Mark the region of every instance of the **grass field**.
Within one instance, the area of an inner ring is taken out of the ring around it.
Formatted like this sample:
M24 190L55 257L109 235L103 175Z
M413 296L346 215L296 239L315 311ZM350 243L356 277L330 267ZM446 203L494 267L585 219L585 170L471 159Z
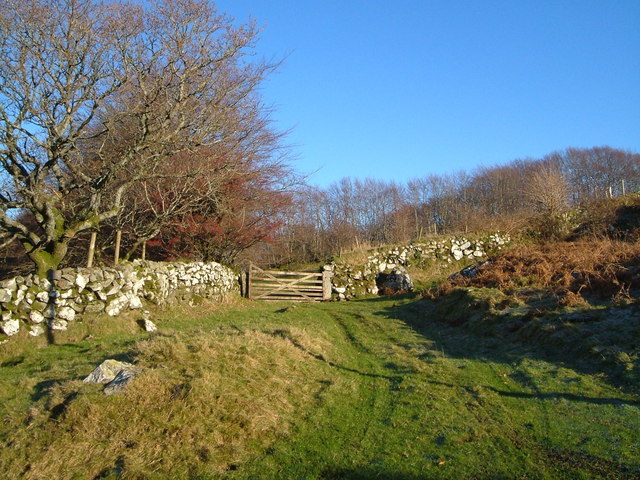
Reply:
M250 302L164 313L158 320L160 335L138 333L132 320L123 320L115 330L90 321L75 330L88 338L72 343L62 336L54 346L2 346L0 362L0 470L3 478L107 479L111 478L360 479L631 478L640 478L640 389L634 375L622 377L596 357L577 358L575 350L543 348L540 342L493 335L447 322L433 301L406 296L324 304L273 304ZM113 357L136 362L145 371L122 395L104 396L98 387L79 382L102 360Z

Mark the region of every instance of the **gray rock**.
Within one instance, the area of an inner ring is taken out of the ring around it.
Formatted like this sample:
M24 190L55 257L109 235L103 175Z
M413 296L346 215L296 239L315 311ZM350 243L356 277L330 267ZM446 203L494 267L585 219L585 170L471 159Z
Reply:
M380 273L376 278L376 282L378 289L384 292L390 292L413 291L413 283L408 273L402 269L397 268L388 273Z
M113 380L106 385L103 391L105 395L110 395L122 392L124 389L139 373L136 369L124 369L119 371Z
M36 301L32 304L31 308L36 311L41 312L45 311L48 305L46 302Z
M132 371L137 370L133 364L112 359L108 359L104 361L90 373L87 377L83 379L83 383L97 383L106 384L114 380L119 372L123 370L127 370Z

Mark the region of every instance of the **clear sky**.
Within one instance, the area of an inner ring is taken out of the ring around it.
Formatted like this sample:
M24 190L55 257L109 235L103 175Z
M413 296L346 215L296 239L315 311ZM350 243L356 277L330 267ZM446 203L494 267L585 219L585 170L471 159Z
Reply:
M345 176L401 181L434 173L440 174L506 163L516 158L539 157L564 147L588 147L604 145L640 152L640 0L552 0L459 1L454 0L218 0L217 6L242 23L253 17L263 29L256 52L267 58L287 57L280 70L264 85L264 100L277 108L273 117L279 129L293 128L289 138L298 156L295 166L304 173L318 170L309 181L323 187Z

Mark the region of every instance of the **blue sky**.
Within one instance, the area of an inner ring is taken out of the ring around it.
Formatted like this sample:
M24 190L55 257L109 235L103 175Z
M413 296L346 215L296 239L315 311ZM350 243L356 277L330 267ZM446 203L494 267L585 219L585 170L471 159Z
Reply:
M314 172L309 183L325 186L345 176L403 181L411 178L507 163L515 158L538 157L567 146L586 147L605 145L640 152L640 0L557 1L285 0L218 0L217 7L243 23L253 17L263 29L256 52L267 58L287 57L280 70L266 82L263 92L265 101L277 107L273 117L279 129L292 129L289 140L298 156L294 166L304 172Z

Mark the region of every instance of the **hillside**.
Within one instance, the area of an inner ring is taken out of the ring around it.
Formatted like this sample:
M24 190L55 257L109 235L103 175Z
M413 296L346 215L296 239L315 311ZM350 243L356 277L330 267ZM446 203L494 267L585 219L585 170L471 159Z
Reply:
M0 413L5 420L0 429L0 469L7 478L50 478L135 479L194 478L418 479L569 478L631 479L640 477L640 255L633 204L609 209L622 221L611 229L597 217L571 240L544 243L519 242L446 279L453 267L424 262L418 290L411 293L318 304L263 303L241 300L219 306L208 303L156 313L158 334L142 333L133 315L87 318L59 336L55 346L23 339L0 345ZM141 373L121 394L105 396L100 385L84 384L81 380L107 357L132 362Z
M433 318L433 303L406 295L337 303L292 305L244 302L212 310L206 305L195 310L168 312L158 320L159 335L139 334L133 320L109 326L88 323L82 340L41 349L3 351L0 373L1 412L5 421L0 429L0 467L7 478L238 478L307 478L312 479L417 478L637 478L639 473L640 398L636 380L617 376L618 371L595 357L585 364L573 351L539 349L539 339L525 343L500 335L487 335ZM120 395L104 396L100 387L79 382L105 357L132 361L145 372Z

